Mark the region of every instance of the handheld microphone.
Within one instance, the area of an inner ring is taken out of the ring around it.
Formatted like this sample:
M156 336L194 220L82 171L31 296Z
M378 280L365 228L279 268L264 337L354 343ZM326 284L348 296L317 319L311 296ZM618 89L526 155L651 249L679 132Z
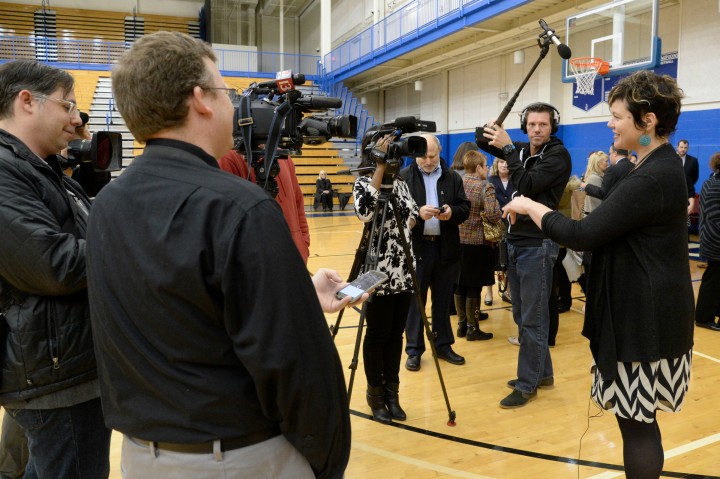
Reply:
M294 74L290 71L284 71L282 72L278 72L276 79L257 83L257 88L267 88L274 89L282 93L293 90L296 85L301 85L305 83L305 74Z
M561 57L566 60L572 56L571 49L566 45L561 42L554 32L543 19L539 19L539 23L541 27L545 32L545 33L557 47L558 52Z

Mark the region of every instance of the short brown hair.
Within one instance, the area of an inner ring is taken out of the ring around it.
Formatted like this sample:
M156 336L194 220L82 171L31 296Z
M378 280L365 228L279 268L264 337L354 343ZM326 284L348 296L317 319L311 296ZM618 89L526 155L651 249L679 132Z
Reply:
M485 155L478 151L470 150L465 153L463 160L464 165L467 172L475 173L476 170L479 165L485 165L487 160Z
M720 170L720 152L716 152L711 156L709 164L711 171L714 172Z
M144 142L153 134L164 129L183 125L188 113L187 99L195 87L212 87L211 79L207 73L204 58L216 61L216 56L208 44L182 33L162 31L141 37L131 48L123 54L113 69L112 78L113 92L117 106L129 129L138 141Z
M13 118L13 103L22 89L36 94L50 95L60 87L66 96L74 87L74 79L70 74L63 70L31 60L19 60L6 63L0 66L0 119Z
M646 125L642 118L647 113L654 113L658 121L655 131L658 137L665 138L675 131L681 108L681 99L685 96L673 78L668 75L659 75L649 70L640 70L621 80L610 91L607 105L611 105L618 100L624 101L628 110L633 117L635 126L640 129L645 129Z

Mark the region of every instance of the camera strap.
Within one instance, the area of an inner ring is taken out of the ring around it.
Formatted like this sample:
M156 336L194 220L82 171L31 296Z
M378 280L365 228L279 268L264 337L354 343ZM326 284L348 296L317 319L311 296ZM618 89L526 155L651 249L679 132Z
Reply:
M287 117L292 110L292 106L288 100L275 107L273 118L271 123L265 148L265 167L268 174L266 178L266 183L272 168L275 159L275 152L280 140L282 128Z
M252 163L252 153L251 138L253 121L251 111L251 100L248 95L243 95L240 99L240 104L239 109L242 117L238 121L238 126L241 132L243 139L243 143L245 147L246 157L246 161L248 165L248 180L250 180L250 174Z

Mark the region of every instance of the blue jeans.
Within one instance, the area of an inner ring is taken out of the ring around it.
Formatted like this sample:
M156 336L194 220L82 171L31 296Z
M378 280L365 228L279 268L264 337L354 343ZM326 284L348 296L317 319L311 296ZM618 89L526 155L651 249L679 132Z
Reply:
M111 431L105 426L99 397L70 407L43 410L23 409L7 409L7 413L24 429L27 437L30 456L25 473L24 479L66 478L87 479L108 478L110 469L109 458Z
M550 322L549 297L553 276L553 268L559 252L559 245L551 240L545 239L540 247L530 247L516 246L508 243L508 276L512 299L513 318L519 329L520 348L518 356L516 389L522 392L530 393L536 390L540 380L554 376L552 362L548 345L548 338Z
M442 262L440 243L436 242L424 242L422 260L418 262L417 271L417 277L420 284L420 295L424 306L427 301L427 294L430 287L432 294L431 314L432 318L432 330L436 335L434 342L436 351L441 354L449 352L454 341L454 337L450 321L450 305L453 298L454 285L457 280L460 269L460 261L448 262ZM406 329L406 344L405 351L410 356L421 356L426 350L424 339L425 330L416 297L413 297L407 318Z

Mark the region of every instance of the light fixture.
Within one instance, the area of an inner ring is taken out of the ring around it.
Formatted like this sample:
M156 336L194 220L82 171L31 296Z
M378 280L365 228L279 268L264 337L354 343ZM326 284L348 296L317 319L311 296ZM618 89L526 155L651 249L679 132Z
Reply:
M361 96L360 101L360 102L362 105L366 105L367 104L367 100L366 96Z
M422 91L423 89L423 83L421 80L417 80L416 82L415 80L414 87L415 91Z
M525 54L523 50L519 50L514 52L514 64L523 64L525 61Z

